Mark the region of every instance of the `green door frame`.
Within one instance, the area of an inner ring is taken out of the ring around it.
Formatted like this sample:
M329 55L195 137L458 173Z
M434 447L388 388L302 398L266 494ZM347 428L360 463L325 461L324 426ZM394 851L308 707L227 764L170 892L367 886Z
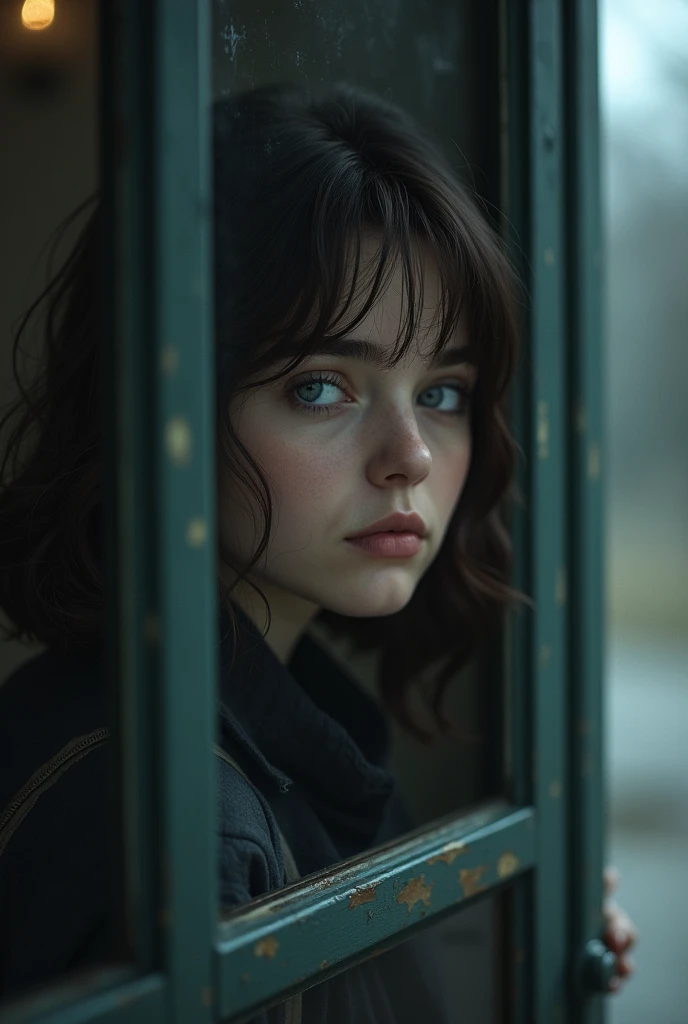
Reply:
M104 256L112 285L103 320L103 360L108 373L104 410L111 466L106 489L109 505L111 664L115 733L122 750L116 788L124 823L119 877L125 898L130 964L99 971L8 1009L8 1021L199 1024L227 1018L241 1019L303 987L328 977L500 888L508 887L512 923L507 987L514 1023L601 1024L604 1001L590 992L603 986L614 958L585 944L600 936L605 815L602 764L602 563L600 282L596 0L499 0L502 37L501 99L504 229L531 295L524 354L512 417L526 459L519 481L527 502L512 519L517 583L535 599L535 611L512 618L505 643L505 796L418 830L403 840L263 899L217 924L214 790L215 666L214 524L210 155L210 5L208 0L160 0L156 5L120 0L103 6L103 188L107 218Z

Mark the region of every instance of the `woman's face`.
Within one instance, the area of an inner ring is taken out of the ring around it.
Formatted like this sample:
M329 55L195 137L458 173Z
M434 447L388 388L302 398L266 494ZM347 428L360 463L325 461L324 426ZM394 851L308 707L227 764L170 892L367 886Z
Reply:
M432 366L424 356L432 347L433 335L425 332L420 342L415 339L404 360L391 370L347 355L314 355L284 379L233 399L230 412L236 431L266 475L273 500L273 526L269 547L251 576L267 596L273 611L309 617L321 608L352 617L386 616L402 610L438 553L467 476L471 455L470 402L465 395L475 383L475 369L459 355L446 366ZM417 553L407 557L372 557L345 539L396 511L419 513L428 529ZM253 552L262 532L262 521L252 496L233 492L231 481L224 481L219 526L235 561L244 562ZM363 321L341 344L354 338L370 342L387 355L392 352L402 318L401 271L398 265L389 287ZM440 294L437 269L423 248L424 292L423 327L435 316ZM469 340L461 325L447 348L468 346ZM363 247L363 259L374 256L376 241L370 236Z

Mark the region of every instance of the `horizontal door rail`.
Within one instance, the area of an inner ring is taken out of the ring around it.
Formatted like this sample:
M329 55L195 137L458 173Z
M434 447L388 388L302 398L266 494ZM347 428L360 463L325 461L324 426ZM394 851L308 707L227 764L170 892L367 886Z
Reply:
M483 804L467 814L447 820L360 857L333 873L319 872L279 893L256 900L248 911L240 908L220 921L216 957L216 990L220 1017L245 1013L281 1000L308 981L318 983L365 958L372 948L383 951L460 905L486 895L536 865L536 813L533 807L517 808L501 800Z
M2 1024L29 1024L40 1021L40 1024L84 1024L91 1021L100 1024L165 1024L169 1017L166 1011L168 992L167 979L161 974L151 974L141 977L133 977L134 968L117 966L88 972L80 977L58 985L41 993L34 993L2 1009Z

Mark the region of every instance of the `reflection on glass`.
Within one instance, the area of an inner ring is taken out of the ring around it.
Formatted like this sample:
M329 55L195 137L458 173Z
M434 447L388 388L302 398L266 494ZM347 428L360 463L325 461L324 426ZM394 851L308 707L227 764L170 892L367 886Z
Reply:
M236 762L219 761L221 906L237 906L282 884L289 850L301 877L402 835L413 823L388 767L390 716L411 736L430 739L447 728L443 700L448 684L473 657L513 595L507 584L508 551L495 509L510 481L514 450L502 410L515 355L514 283L501 248L435 144L401 108L360 87L341 82L314 92L282 83L219 99L214 104L214 226L218 439L221 749ZM340 641L377 658L375 682L382 707L358 685L332 647ZM425 696L425 720L412 707L419 693Z

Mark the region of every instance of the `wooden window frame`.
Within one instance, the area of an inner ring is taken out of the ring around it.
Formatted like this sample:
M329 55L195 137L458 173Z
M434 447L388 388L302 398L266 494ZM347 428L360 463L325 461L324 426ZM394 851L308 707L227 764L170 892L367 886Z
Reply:
M103 315L104 417L109 465L105 496L114 512L107 544L116 575L109 590L110 654L114 730L121 752L117 789L125 834L120 871L132 964L94 971L9 1007L6 1021L126 1023L236 1021L401 940L465 905L508 887L510 1020L601 1024L610 960L593 942L602 934L602 873L606 823L602 746L603 561L601 287L597 81L597 6L594 0L499 0L501 35L500 101L503 229L530 293L525 350L514 395L513 424L526 459L519 482L527 501L510 524L516 552L516 583L534 597L535 612L511 617L504 644L505 795L416 831L402 840L255 902L218 924L213 745L215 724L214 489L210 139L210 3L206 0L119 1L101 5L102 110L101 161L106 230L103 255L110 284ZM369 919L366 902L387 911Z

